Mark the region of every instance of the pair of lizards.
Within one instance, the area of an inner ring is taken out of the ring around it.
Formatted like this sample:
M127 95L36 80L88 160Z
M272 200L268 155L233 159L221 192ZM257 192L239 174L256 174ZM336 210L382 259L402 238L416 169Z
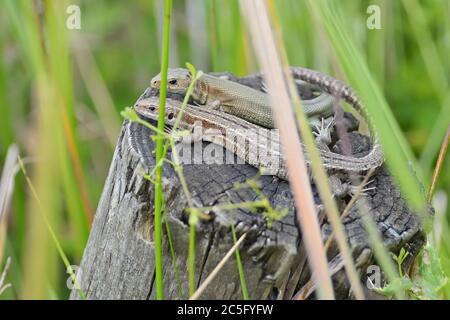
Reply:
M270 134L270 129L274 127L272 116L272 104L269 94L257 90L232 81L207 74L203 74L195 83L192 98L198 106L189 105L182 111L180 102L172 99L167 99L166 106L165 123L169 126L173 125L175 120L181 111L180 129L195 131L197 126L216 130L217 134L203 135L201 139L221 145L255 167L263 168L265 173L275 175L282 179L287 180L286 168L279 144L279 140L266 144L261 144L257 141L262 138L266 139ZM332 152L328 148L326 142L331 140L329 127L331 122L324 126L318 126L323 120L332 118L334 109L333 105L341 98L348 103L365 118L371 128L366 112L353 90L340 81L316 71L304 68L293 67L289 69L294 78L304 81L303 85L313 86L316 91L318 87L322 92L312 99L302 101L302 107L311 124L317 127L316 137L321 146L319 151L324 165L329 170L343 170L349 172L361 172L380 166L384 160L383 154L380 146L376 141L376 135L372 130L371 134L375 141L369 154L361 158L350 156L346 156ZM187 69L169 69L168 76L168 92L185 94L193 78ZM135 109L137 113L147 118L157 120L159 111L159 99L152 97L137 102ZM250 139L249 144L244 146L237 143L235 137L248 138L242 136L247 134L248 130L254 130L258 134ZM351 188L343 188L335 183L339 178L331 179L333 190L337 195L351 193ZM151 87L160 89L160 74L151 80ZM272 159L277 158L281 159L280 163L273 163ZM264 156L251 157L257 151ZM231 132L234 139L226 139ZM306 154L306 163L310 163Z

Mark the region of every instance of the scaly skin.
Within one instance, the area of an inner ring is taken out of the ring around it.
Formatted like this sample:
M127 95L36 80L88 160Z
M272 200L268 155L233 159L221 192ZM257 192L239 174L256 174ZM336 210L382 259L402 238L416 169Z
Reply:
M229 80L217 77L208 74L203 74L197 81L192 96L195 102L213 109L219 109L224 112L232 114L248 121L269 128L274 128L272 113L271 100L270 96L265 93ZM330 117L333 113L333 105L336 99L328 93L322 92L320 95L312 99L302 101L302 106L305 113L310 120L312 124L317 125L321 119ZM176 93L185 94L192 78L188 70L182 68L168 69L168 91ZM160 85L160 76L159 74L151 80L151 87L159 89Z
M197 82L194 89L193 98L198 104L204 104L220 109L225 112L232 114L256 124L273 129L273 123L270 99L269 95L237 83L205 74ZM294 79L298 79L317 86L331 95L342 99L351 105L364 119L367 123L369 127L374 146L373 148L375 152L382 155L381 147L378 143L378 138L367 113L353 89L342 82L330 76L314 70L298 67L290 67L289 70ZM184 94L192 79L188 70L180 68L168 70L168 91ZM304 111L309 118L312 125L317 127L317 120L321 118L327 118L331 116L333 112L333 103L322 104L318 107L305 105L306 99L303 103ZM322 146L321 140L324 141L328 140L329 133L326 127L325 130L319 130L318 141ZM160 75L158 75L151 80L151 86L155 88L159 88L160 80Z
M266 173L277 176L283 180L287 180L287 172L277 132L256 125L234 116L219 111L209 110L191 105L187 105L183 111L179 125L180 129L195 132L195 127L200 125L204 129L212 129L216 131L205 134L200 139L217 143L237 155L251 165L259 168L263 168ZM324 167L329 169L344 170L350 172L362 172L380 166L384 160L383 155L378 146L374 146L369 154L360 158L343 155L320 149L320 153ZM146 118L158 120L159 100L157 96L138 101L134 107L137 113ZM165 122L168 127L173 126L181 110L181 102L173 99L167 99ZM248 145L237 143L232 136L244 139L243 141L249 141ZM271 163L274 158L280 159L280 164ZM253 136L248 135L249 129L257 133ZM310 161L306 155L306 163L310 166ZM268 140L270 138L270 143L260 143ZM255 157L256 152L261 156Z

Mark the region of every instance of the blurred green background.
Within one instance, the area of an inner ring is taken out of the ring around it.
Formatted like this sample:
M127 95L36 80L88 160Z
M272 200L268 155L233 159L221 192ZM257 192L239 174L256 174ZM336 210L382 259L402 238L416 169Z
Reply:
M9 145L17 143L29 176L36 190L37 199L27 184L23 172L18 169L9 205L0 210L0 274L8 255L13 260L5 282L13 284L0 297L4 299L38 298L61 299L68 297L67 274L45 221L46 217L71 265L79 264L89 233L90 221L100 197L122 121L119 112L127 106L131 106L148 85L152 76L159 72L164 1L150 0L121 1L117 0L76 1L0 0L0 168L4 166ZM450 0L361 1L340 1L333 3L337 15L342 14L353 39L363 54L371 72L382 89L396 118L419 162L424 175L424 189L428 190L438 153L450 120L450 62ZM175 0L173 3L170 66L182 66L188 61L204 71L230 71L238 75L258 71L237 0ZM319 25L302 0L274 1L279 16L290 64L307 67L342 77L332 49ZM437 185L437 213L440 220L447 222L449 213L446 203L450 188L449 157L446 157ZM445 273L449 273L449 235L446 223L432 233L442 245L439 251ZM366 26L367 8L372 3L381 7L381 30L369 30ZM79 5L81 29L69 30L65 24L74 14L66 11L69 5Z

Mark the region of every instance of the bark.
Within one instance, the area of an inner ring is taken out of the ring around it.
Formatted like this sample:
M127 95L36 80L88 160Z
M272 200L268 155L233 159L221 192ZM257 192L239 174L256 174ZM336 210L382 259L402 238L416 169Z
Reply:
M196 229L196 285L201 284L233 245L231 226L235 227L238 237L248 230L247 236L240 250L248 290L252 299L290 298L308 281L310 274L295 215L294 201L287 182L270 176L257 177L259 188L274 208L288 211L286 216L269 224L262 210L249 211L245 209L223 210L218 207L222 204L236 203L258 200L258 195L249 187L237 188L236 184L252 178L257 174L257 169L247 164L188 164L182 168L196 207L218 206L207 213L210 219L200 219ZM125 121L117 145L80 268L79 279L82 289L89 299L155 299L155 268L153 236L153 208L154 186L142 176L149 173L156 162L152 153L154 145L150 137L153 133L141 125ZM382 166L376 170L370 187L375 186L364 198L370 209L368 213L373 217L381 233L386 247L393 252L398 252L403 246L410 252L410 258L405 263L410 265L423 243L423 233L417 217L408 207L400 192L394 184L388 171ZM163 241L164 295L167 299L187 298L188 286L188 253L189 233L188 216L185 210L187 203L177 175L171 166L164 165L164 194L168 217L164 220L170 230L176 262L172 261L165 224ZM373 254L356 206L352 206L349 215L342 220L363 282L367 275L367 267L374 263ZM242 294L235 256L233 256L201 295L202 299L241 299ZM354 129L349 135L353 153L358 156L368 152L371 148L368 138L356 132L357 122L351 115L345 114L345 123ZM345 273L341 268L333 278L337 298L351 298ZM232 80L260 89L262 84L260 75L238 79L231 76ZM338 266L340 261L337 249L334 244L328 252L329 261ZM332 232L327 220L322 219L322 232L324 239ZM344 208L349 198L338 200L339 209ZM314 184L312 184L316 204L321 204ZM156 94L153 90L147 90L141 98ZM71 295L71 299L80 299L75 289ZM203 150L194 150L199 156ZM339 151L339 141L334 151Z

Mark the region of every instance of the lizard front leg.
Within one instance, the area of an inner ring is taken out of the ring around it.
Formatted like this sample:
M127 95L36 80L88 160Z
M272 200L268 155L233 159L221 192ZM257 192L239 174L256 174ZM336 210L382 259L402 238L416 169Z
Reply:
M328 177L329 182L330 186L333 196L340 198L345 197L349 192L349 188L347 183L342 182L340 175L336 173L334 173Z
M224 111L223 108L222 102L219 100L214 100L212 101L208 101L205 105L206 108L219 111Z
M331 134L331 128L334 123L334 117L324 118L323 117L319 119L317 118L311 118L310 120L311 126L317 131L313 131L313 135L314 134L316 138L316 142L319 148L329 151L329 145L330 145L332 141Z
M366 187L374 181L372 180L369 181L362 186L358 185L353 185L352 181L346 179L344 182L342 175L338 173L334 173L329 176L329 181L330 185L333 195L340 198L344 197L348 195L352 197L356 196L358 194L362 196L366 196L368 191L375 190L377 187Z

